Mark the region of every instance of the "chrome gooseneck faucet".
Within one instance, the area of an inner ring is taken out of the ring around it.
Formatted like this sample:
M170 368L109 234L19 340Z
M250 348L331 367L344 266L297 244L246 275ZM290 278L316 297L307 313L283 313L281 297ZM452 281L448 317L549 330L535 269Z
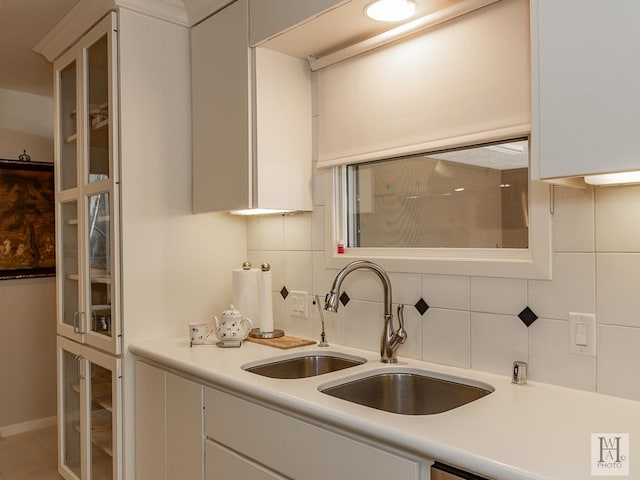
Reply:
M340 290L342 283L347 276L352 272L359 269L365 269L370 270L377 274L383 285L384 291L384 325L380 344L381 362L386 363L397 363L396 351L400 345L406 341L407 334L404 328L403 309L403 305L398 305L398 311L399 329L394 331L393 326L391 283L387 274L379 265L367 260L356 260L344 267L336 276L334 280L330 291L325 300L325 310L332 312L338 312Z

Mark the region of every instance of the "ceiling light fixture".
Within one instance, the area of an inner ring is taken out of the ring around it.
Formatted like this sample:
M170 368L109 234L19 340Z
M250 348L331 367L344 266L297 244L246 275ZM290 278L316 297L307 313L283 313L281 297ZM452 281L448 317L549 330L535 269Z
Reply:
M598 186L609 186L631 184L640 183L640 171L629 171L627 172L623 172L606 174L585 176L584 179L586 183Z
M416 10L416 2L413 0L376 0L365 7L365 14L370 18L377 21L393 22L405 20L413 16Z

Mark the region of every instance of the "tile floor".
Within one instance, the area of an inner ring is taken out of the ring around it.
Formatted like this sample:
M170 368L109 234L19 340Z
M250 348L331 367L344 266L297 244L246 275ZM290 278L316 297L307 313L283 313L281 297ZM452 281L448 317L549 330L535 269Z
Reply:
M0 438L0 480L59 480L63 478L57 472L57 436L55 426L46 429Z

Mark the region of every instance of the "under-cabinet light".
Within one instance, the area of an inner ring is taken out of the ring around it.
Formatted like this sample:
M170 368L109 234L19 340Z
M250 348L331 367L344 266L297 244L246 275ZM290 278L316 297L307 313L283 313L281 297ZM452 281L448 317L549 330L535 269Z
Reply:
M406 20L415 14L416 4L414 0L376 0L368 5L365 9L366 15L373 20L380 21L390 22Z
M289 210L265 209L257 208L253 208L255 209L250 209L230 211L229 213L233 215L243 215L245 216L256 215L283 214L292 212Z
M630 171L626 172L584 176L585 182L592 185L601 186L610 186L640 183L640 171Z

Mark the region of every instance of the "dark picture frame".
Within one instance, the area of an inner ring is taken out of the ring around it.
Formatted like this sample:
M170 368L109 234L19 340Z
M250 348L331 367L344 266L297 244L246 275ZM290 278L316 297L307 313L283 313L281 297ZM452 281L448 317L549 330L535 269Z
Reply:
M0 280L52 276L56 274L55 261L55 213L54 176L53 163L0 159Z

